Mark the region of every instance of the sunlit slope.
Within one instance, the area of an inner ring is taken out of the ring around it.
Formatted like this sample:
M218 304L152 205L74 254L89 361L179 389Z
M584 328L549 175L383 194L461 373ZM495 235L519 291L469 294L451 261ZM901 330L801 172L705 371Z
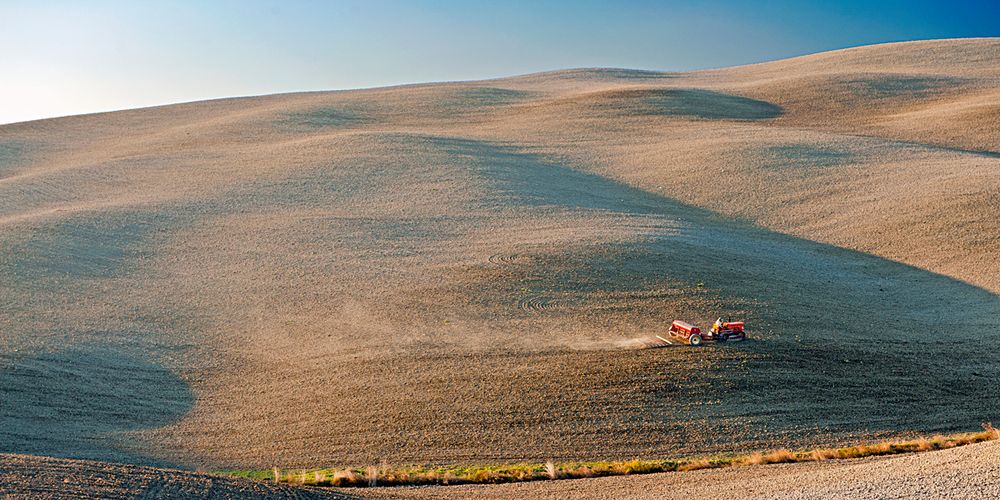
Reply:
M959 148L1000 152L1000 130L997 123L997 86L1000 81L1000 40L993 38L911 42L862 47L818 54L780 61L703 73L707 78L719 80L727 88L739 88L748 94L768 100L787 109L782 123L855 133L865 133Z
M669 74L623 70L574 70L491 81L232 99L15 124L0 128L0 392L15 404L0 408L1 451L209 467L631 457L709 452L845 440L859 433L959 430L993 419L998 409L988 382L1000 373L1000 359L990 348L1000 307L997 245L1000 178L991 131L968 131L984 148L955 141L946 129L926 140L890 123L912 113L944 113L960 128L964 117L936 91L892 87L899 98L864 93L822 101L842 90L837 75L866 73L877 82L910 73L963 80L946 98L965 99L995 91L996 41L968 40L875 46L716 72ZM706 324L720 314L746 318L754 339L737 347L642 349L676 317Z
M582 148L574 160L633 185L718 212L810 239L868 252L940 272L998 291L999 257L994 225L999 214L1000 110L995 104L1000 81L1000 41L991 39L901 43L850 49L764 64L699 73L662 75L653 86L645 75L609 91L602 79L600 92L580 92L533 107L531 120L577 125L556 131L565 140L602 146ZM628 118L613 119L614 109L627 110Z

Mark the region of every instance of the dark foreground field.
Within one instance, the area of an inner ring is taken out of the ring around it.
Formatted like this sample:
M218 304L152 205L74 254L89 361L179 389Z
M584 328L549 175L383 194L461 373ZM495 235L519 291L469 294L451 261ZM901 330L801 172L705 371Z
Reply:
M347 499L359 496L330 490L314 491L304 488L268 484L246 479L228 478L197 473L138 466L21 455L0 454L0 495L7 499L96 498L108 499L141 498L157 499L168 498L276 498L302 499L321 498Z
M393 464L646 458L842 443L864 437L970 430L998 418L1000 283L1000 40L982 39L904 43L859 48L746 67L682 74L600 69L565 71L490 81L231 99L4 125L0 135L0 451L186 468L219 469ZM721 314L748 320L752 339L739 345L645 349L675 317L705 325Z

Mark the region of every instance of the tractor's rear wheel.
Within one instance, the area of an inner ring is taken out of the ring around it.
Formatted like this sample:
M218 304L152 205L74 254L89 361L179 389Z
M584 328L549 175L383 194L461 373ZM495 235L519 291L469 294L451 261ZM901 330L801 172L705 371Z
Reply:
M689 337L689 341L690 345L694 346L698 346L702 344L702 339L701 335L697 334L694 334Z

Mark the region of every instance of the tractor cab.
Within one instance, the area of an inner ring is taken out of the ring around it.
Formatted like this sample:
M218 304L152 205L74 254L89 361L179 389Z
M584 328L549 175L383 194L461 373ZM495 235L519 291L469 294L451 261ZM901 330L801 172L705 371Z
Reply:
M730 322L725 319L720 317L716 321L710 329L710 334L713 339L720 342L727 341L738 341L746 339L745 326L745 322L741 321Z

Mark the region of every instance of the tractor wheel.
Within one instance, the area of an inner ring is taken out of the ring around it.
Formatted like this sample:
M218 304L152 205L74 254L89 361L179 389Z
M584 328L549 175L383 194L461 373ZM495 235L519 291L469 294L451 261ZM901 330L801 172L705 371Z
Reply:
M727 341L728 337L729 338L727 335L721 334L716 334L716 341L721 343Z
M690 345L694 346L698 346L702 344L702 339L701 335L697 334L694 334L689 337L689 341Z

